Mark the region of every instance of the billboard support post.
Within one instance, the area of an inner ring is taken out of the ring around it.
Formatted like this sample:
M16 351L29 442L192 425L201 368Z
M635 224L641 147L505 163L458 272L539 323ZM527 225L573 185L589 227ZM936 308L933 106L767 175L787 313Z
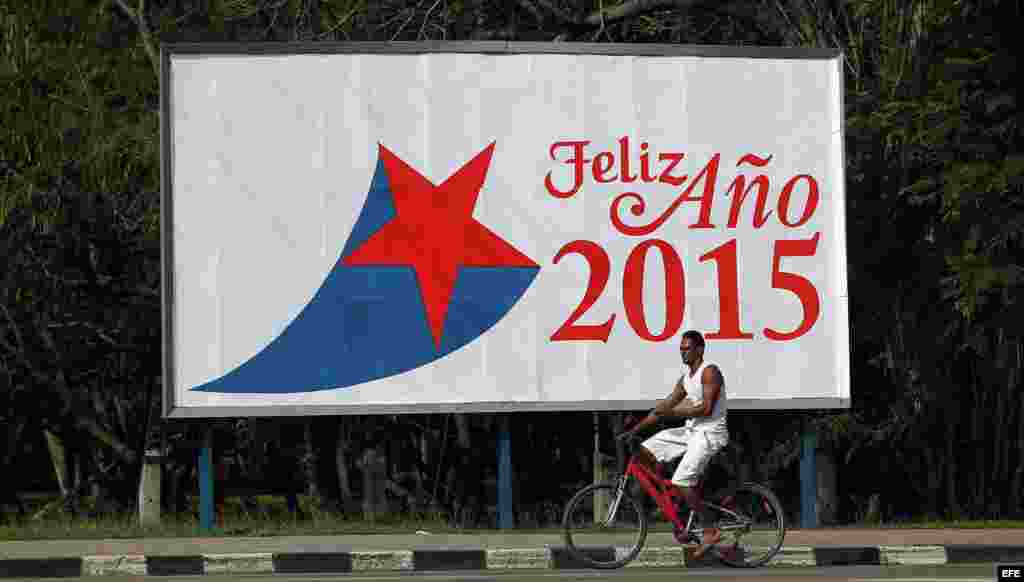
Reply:
M513 527L511 443L509 414L499 414L498 421L498 489L497 493L498 509L498 529L509 529Z
M199 508L200 530L207 533L211 531L213 526L214 504L214 490L212 459L213 455L212 428L208 423L202 429L202 444L198 456L198 468L200 499Z
M800 522L801 528L814 528L819 526L816 508L817 486L816 452L817 446L817 436L810 422L805 422L801 436L800 477L800 497L801 501Z

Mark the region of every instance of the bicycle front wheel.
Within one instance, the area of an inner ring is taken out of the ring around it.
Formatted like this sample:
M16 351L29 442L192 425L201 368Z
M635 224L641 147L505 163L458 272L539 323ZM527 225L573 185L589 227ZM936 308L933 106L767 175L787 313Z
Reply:
M595 568L610 569L622 567L636 557L642 548L647 534L647 520L639 502L625 490L619 492L617 486L612 484L592 484L578 491L566 506L563 518L564 537L568 551L578 560Z
M726 565L734 567L751 568L763 565L772 559L781 548L785 534L785 523L782 506L772 491L758 484L746 483L728 491L721 498L710 504L722 533L722 540L714 549L720 561Z

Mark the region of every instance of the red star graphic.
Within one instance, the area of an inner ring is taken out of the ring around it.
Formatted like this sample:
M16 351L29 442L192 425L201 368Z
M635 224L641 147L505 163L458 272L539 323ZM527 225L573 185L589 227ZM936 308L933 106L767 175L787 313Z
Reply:
M379 151L388 179L397 215L345 258L342 263L348 266L411 266L415 271L430 328L436 347L440 348L444 325L459 267L539 267L533 261L472 217L476 202L484 182L495 146L493 142L437 187L381 144Z

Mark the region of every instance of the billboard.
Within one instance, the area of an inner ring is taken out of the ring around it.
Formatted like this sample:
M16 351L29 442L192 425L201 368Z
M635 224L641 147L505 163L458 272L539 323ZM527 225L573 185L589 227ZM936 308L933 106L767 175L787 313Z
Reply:
M839 408L849 406L849 342L845 245L842 56L836 51L655 45L494 43L371 43L256 45L173 44L162 47L162 122L165 416L178 418L324 414L643 409L668 393L682 372L677 347L682 332L694 328L707 336L706 360L720 365L731 408Z

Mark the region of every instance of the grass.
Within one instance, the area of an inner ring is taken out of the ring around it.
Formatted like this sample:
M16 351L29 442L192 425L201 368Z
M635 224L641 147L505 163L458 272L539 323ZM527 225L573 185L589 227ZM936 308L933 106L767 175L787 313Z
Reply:
M238 499L228 498L225 507L225 527L203 532L194 516L196 499L191 499L193 511L180 517L164 515L162 523L154 527L142 527L134 514L84 517L90 501L86 499L83 514L76 519L60 514L37 520L27 519L18 524L0 523L0 540L117 539L175 537L262 537L290 536L408 534L421 530L434 534L453 533L484 533L492 528L455 528L439 517L412 518L405 516L389 516L370 523L357 516L348 518L316 510L309 498L300 498L300 503L307 515L306 519L297 520L288 513L283 500L277 497L261 496L256 499L261 510L253 512L246 511ZM839 528L901 528L956 529L1024 528L1024 520L943 520L932 517L873 524L843 524ZM518 527L513 533L559 533L560 529L554 525L550 527ZM29 505L30 515L49 500L37 500ZM651 524L653 531L668 531L668 525L656 522Z
M121 539L167 537L258 537L336 535L407 534L422 530L432 534L482 532L487 528L455 528L439 517L424 516L419 518L391 515L370 523L358 515L347 517L318 510L309 498L300 496L300 504L307 517L299 521L288 512L283 498L259 495L256 500L260 510L251 512L244 509L239 499L229 498L225 501L224 516L225 528L214 527L212 531L202 531L196 518L197 498L190 498L191 511L178 516L164 514L160 525L145 527L139 525L137 515L130 513L87 517L92 501L87 498L83 500L83 510L77 519L59 512L38 520L29 517L19 523L0 523L0 541L26 540L97 539ZM558 528L516 528L517 533L552 533ZM28 505L30 516L52 499L38 499Z

